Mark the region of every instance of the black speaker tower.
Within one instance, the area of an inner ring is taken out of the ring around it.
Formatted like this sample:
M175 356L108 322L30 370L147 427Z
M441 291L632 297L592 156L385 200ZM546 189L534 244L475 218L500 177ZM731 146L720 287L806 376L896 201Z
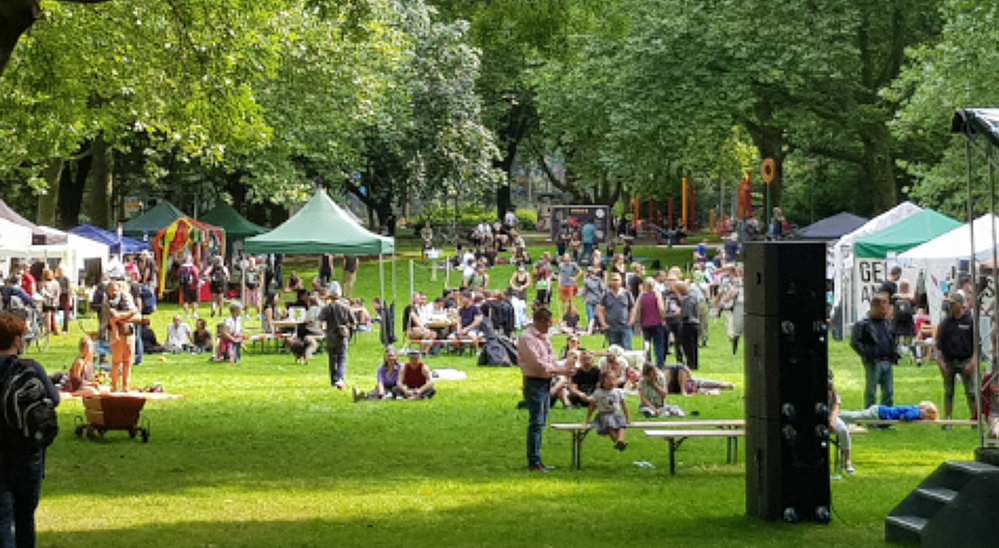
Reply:
M823 242L765 242L745 245L745 356L747 465L746 502L748 515L770 520L829 522L830 517L828 366L825 273L826 251Z

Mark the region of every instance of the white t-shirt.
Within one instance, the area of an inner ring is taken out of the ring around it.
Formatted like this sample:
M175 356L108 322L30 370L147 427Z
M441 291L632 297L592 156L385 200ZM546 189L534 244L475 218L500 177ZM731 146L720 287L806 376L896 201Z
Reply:
M171 323L168 327L168 334L166 344L165 346L169 349L179 349L186 345L191 344L191 329L189 325L185 323L177 324Z
M242 335L243 331L243 321L241 316L235 317L234 319L231 315L224 320L223 324L228 327L231 335Z

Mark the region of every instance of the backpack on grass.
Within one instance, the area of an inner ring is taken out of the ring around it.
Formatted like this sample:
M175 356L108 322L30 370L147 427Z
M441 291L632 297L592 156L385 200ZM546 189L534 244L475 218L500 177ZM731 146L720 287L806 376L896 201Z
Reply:
M51 399L39 367L32 361L25 361L13 356L7 362L0 375L0 406L2 406L2 434L0 438L5 449L9 447L25 454L31 454L47 447L52 443L58 434L58 423L55 409L56 403Z

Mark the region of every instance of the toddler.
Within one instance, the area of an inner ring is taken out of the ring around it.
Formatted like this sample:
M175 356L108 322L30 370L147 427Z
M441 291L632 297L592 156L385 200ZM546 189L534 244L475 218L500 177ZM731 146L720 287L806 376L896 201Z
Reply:
M602 375L600 385L591 396L592 400L587 411L586 422L589 422L595 410L597 411L596 421L592 423L599 435L609 435L613 441L616 449L620 451L626 450L625 429L631 420L630 413L625 400L625 394L623 390L617 387L618 380L613 373L607 372Z

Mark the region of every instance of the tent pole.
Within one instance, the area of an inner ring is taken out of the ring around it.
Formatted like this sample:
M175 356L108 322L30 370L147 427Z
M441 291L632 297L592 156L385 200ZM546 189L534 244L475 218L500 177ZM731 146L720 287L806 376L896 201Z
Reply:
M994 288L999 287L996 268L997 262L997 230L995 219L996 204L995 177L994 166L992 161L993 147L988 147L986 155L987 159L989 187L990 193L990 207L992 262L992 286L994 295ZM976 404L978 423L979 447L985 447L986 433L985 427L989 422L982 416L983 398L981 372L980 367L976 367ZM988 334L990 353L993 357L997 355L996 342L990 330ZM991 325L995 328L999 313L993 304L993 315ZM996 359L990 359L992 373L995 374L996 368Z
M384 255L380 253L379 256L379 268L380 290L380 294L382 301L383 311L386 304L385 299L385 290L384 286L385 282L384 271Z
M977 288L978 282L978 269L975 242L974 212L972 190L972 174L970 164L970 138L966 143L967 214L969 219L970 251L968 270L972 280L971 297L974 304L972 311L972 327L975 355L980 358L982 346L980 336L979 322L982 310ZM981 383L979 367L975 363L975 386L980 387ZM976 390L975 400L976 414L980 407L979 390ZM979 428L980 443L981 447L981 428Z

